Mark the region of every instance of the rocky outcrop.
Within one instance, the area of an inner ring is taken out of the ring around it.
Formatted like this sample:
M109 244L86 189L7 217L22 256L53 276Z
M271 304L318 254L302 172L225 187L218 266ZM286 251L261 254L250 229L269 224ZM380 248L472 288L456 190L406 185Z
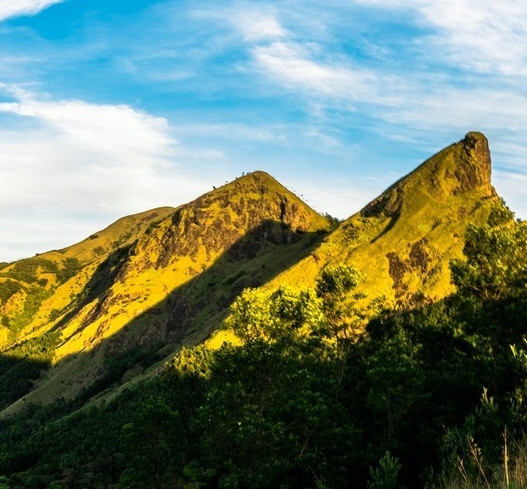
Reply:
M469 132L459 144L462 148L461 158L459 164L454 173L459 183L459 192L466 192L477 189L490 196L494 193L491 183L491 156L487 139L482 133L476 132Z

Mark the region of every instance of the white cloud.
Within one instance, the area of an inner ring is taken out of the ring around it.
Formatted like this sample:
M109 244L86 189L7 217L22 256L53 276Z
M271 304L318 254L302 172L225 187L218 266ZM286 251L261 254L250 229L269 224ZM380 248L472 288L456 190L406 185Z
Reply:
M357 2L372 7L376 6L387 9L395 8L413 11L415 15L411 17L416 24L433 30L427 42L420 41L423 49L429 49L432 56L442 59L446 59L466 71L474 70L480 73L520 76L527 74L527 25L524 20L527 16L527 3L515 0L481 0L477 3L470 0L454 0L447 2L431 2L424 0L357 0Z
M337 62L322 62L316 58L321 49L316 42L300 42L294 38L299 32L293 32L283 26L278 17L278 11L262 4L257 7L239 6L235 9L216 14L233 25L235 30L241 35L248 48L253 60L253 70L292 90L306 92L310 95L354 99L359 99L365 96L375 81L373 76L365 70L354 70Z
M527 98L524 94L505 87L488 87L472 86L467 88L446 85L439 87L428 88L424 80L414 86L415 92L407 91L401 94L401 104L392 108L388 107L380 111L386 123L407 125L415 129L420 127L434 130L441 127L461 130L475 125L487 130L503 130L517 132L527 131L527 114L525 110L527 103ZM471 129L478 130L477 126Z
M47 8L55 4L61 3L65 0L0 0L0 21L13 17L25 15L34 15Z
M268 8L246 8L238 8L230 15L229 19L243 35L245 40L250 42L280 39L289 33L279 22L274 11Z
M507 75L527 75L527 27L525 23L527 16L527 5L523 2L505 0L499 2L485 1L477 3L460 0L447 5L443 10L436 4L421 8L428 23L437 28L440 32L435 41L439 47L444 46L446 50L446 54L455 62L480 72L493 74L497 72Z
M199 181L189 167L194 159L206 160L218 156L204 145L199 155L187 148L181 148L173 136L166 120L155 117L127 106L98 105L76 100L45 100L31 93L7 87L13 100L0 104L0 111L14 129L0 129L0 176L4 184L0 197L0 214L4 222L0 251L0 262L7 254L14 259L24 255L23 250L31 249L31 253L71 244L124 215L163 205L179 205L200 195L208 184L208 176ZM40 216L55 230L35 235L32 247L27 247L20 229L25 228L28 234L39 228ZM12 256L14 235L21 251ZM76 221L75 225L65 227L59 223ZM49 246L43 247L44 240Z
M231 25L238 34L242 36L244 41L251 42L270 41L282 38L289 34L288 30L281 25L277 17L277 11L272 7L262 2L257 5L248 3L242 4L238 4L232 8L222 4L220 8L214 8L206 10L199 8L193 11L193 17L201 20L206 19L216 21L220 20L220 25Z
M275 42L268 45L254 47L253 53L258 69L263 73L271 77L277 82L295 90L302 89L312 94L335 98L351 100L358 100L371 99L377 84L376 76L366 70L358 69L354 70L337 64L325 64L310 59L309 53L303 46L290 42Z
M167 120L160 118L156 118L123 105L96 105L77 100L51 101L36 99L32 93L15 88L9 90L17 99L13 102L0 103L0 112L9 113L39 120L58 133L70 143L95 153L101 151L109 151L118 158L132 157L135 159L142 158L145 154L150 157L153 148L159 148L156 152L163 152L174 142L167 134Z

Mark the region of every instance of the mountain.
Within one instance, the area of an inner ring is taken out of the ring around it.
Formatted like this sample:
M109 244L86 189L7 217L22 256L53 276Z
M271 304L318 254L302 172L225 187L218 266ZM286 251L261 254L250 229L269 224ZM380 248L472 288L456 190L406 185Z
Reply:
M109 358L129 358L134 353L146 365L171 355L181 340L199 341L218 325L232 300L243 288L260 286L310 252L330 227L330 221L318 214L266 173L258 171L244 176L176 209L163 208L122 219L106 229L67 249L47 253L11 264L0 271L2 296L3 352L7 357L36 359L47 372L34 386L29 385L31 392L15 406L14 410L28 402L48 402L60 397L69 398L106 387L130 370L125 377L129 378L143 369L133 361L123 360L117 372L109 363Z
M246 287L289 285L296 287L312 286L320 270L329 264L348 264L357 267L364 278L354 295L362 308L378 299L401 308L441 299L451 292L449 261L462 256L465 231L470 223L485 223L493 210L503 204L491 185L491 162L487 139L480 133L471 132L461 141L444 149L396 183L354 216L334 227L330 219L320 215L266 173L259 171L247 174L178 208L161 208L124 218L74 246L8 264L0 268L0 310L2 326L0 333L4 366L0 379L0 387L8 392L4 397L4 416L31 402L48 403L61 397L91 399L119 385L129 385L172 357L181 345L202 343L220 325L235 297Z
M451 258L462 258L465 230L469 224L485 223L492 209L504 205L491 184L491 158L487 139L482 133L471 132L462 140L447 147L426 161L411 173L398 181L356 214L346 220L310 255L277 278L275 282L295 282L301 285L311 284L321 268L329 263L343 263L356 265L364 279L358 290L370 300L383 296L389 304L403 307L425 301L436 301L452 292L449 265Z

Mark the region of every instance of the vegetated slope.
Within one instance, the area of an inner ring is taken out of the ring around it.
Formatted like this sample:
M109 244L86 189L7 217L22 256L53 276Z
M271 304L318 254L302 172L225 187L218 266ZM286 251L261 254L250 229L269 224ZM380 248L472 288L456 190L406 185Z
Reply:
M123 247L101 257L79 296L53 320L32 332L33 324L19 333L18 353L31 352L32 362L12 356L1 357L14 373L21 364L26 370L57 362L27 400L39 401L73 393L97 380L72 403L60 401L45 407L29 409L0 422L2 482L13 487L251 487L433 487L444 487L452 472L479 483L489 467L502 460L503 446L511 448L510 468L524 479L513 463L518 452L524 461L526 352L525 223L517 223L490 186L490 159L484 136L471 132L463 141L444 150L388 190L318 244L324 220L304 207L265 174L257 173L214 192L157 220ZM289 288L250 290L238 300L226 325L240 341L211 352L205 345L185 349L156 376L124 390L106 389L105 402L84 404L100 390L131 378L156 358L150 354L174 351L169 342L203 338L217 322L237 291L247 285L312 283L313 277L326 264L344 265L354 262L366 277L356 298L374 299L379 294L388 295L396 307L367 322L364 335L350 336L342 317L342 299L356 284L353 267L328 267L319 277L315 291ZM92 322L105 334L128 310L138 314L116 333L83 345L85 350L59 362L47 353L88 342ZM464 246L464 259L451 263L458 292L431 304L422 304L449 291L448 257L458 255ZM124 296L142 289L164 298L138 315L145 300ZM216 225L229 237L226 243L207 229ZM3 290L9 301L19 292L11 285ZM169 282L174 288L167 294L160 289ZM9 384L0 375L0 393ZM429 259L431 247L441 255ZM80 279L80 271L64 284ZM3 412L12 413L23 401Z
M38 329L40 325L51 323L83 288L98 265L118 249L128 246L154 223L174 212L174 208L166 207L122 218L105 229L72 246L59 250L54 250L9 264L5 262L0 268L0 347L4 347L26 333L30 329ZM48 307L42 307L44 302Z
M87 399L104 389L139 376L145 368L173 354L182 343L199 343L217 328L236 295L245 288L265 285L312 286L320 270L329 264L353 264L364 277L353 298L357 308L364 308L380 297L386 305L405 308L446 297L452 290L449 266L450 259L461 257L465 231L470 223L486 223L493 210L503 205L491 185L491 162L487 139L480 133L468 133L463 140L442 150L395 184L321 241L331 224L264 172L253 172L176 209L164 208L125 218L75 246L11 264L0 271L0 309L2 314L5 359L26 358L36 362L26 380L36 379L40 370L54 365L34 386L26 381L30 394L10 409L15 410L26 402L48 402L60 397L71 398L83 392ZM26 369L17 363L8 378L17 378L17 368Z
M82 392L88 397L116 382L130 378L149 365L172 353L177 343L194 334L197 342L217 325L234 297L245 287L261 285L308 253L329 229L330 223L264 172L253 172L176 209L165 208L126 218L70 248L14 263L0 271L3 294L0 305L4 320L4 358L38 359L43 367L54 365L38 381L27 396L12 407L11 412L28 402L49 402L61 397L71 398Z
M451 259L461 257L466 228L470 224L485 223L493 209L502 208L503 203L491 185L491 159L487 140L483 134L471 131L463 140L444 149L426 161L411 173L394 184L359 212L342 223L314 253L275 279L275 283L286 282L304 285L311 283L320 269L328 263L350 263L355 265L365 278L357 290L364 305L379 297L384 297L386 302L399 308L440 299L452 292L449 265Z

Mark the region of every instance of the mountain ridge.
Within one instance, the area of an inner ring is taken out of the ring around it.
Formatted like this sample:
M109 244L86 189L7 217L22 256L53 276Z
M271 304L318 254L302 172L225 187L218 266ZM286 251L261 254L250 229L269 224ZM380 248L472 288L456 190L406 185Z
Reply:
M153 366L182 345L200 343L216 331L234 298L246 287L312 286L319 271L329 264L354 265L364 277L352 300L355 308L365 309L378 301L404 308L445 297L453 290L448 264L451 259L461 257L464 233L469 223L485 223L494 207L503 205L491 184L491 159L487 140L482 133L470 132L464 139L441 150L337 227L263 171L252 172L176 208L165 207L123 218L75 245L14 263L0 270L1 311L4 336L4 354L15 356L30 345L45 343L46 375L33 379L28 394L5 412L14 412L27 402L50 402L59 397L70 398L126 382L145 369L131 364L117 377L108 359L131 355L135 351L149 352Z
M295 281L294 276L301 274L303 278L297 284L305 286L313 282L319 269L329 263L340 262L354 263L367 279L361 288L369 288L368 294L372 298L385 296L390 303L404 300L411 303L420 294L427 300L436 300L452 292L448 262L451 258L461 258L464 230L470 221L484 223L492 207L504 205L491 184L491 157L487 139L482 133L470 132L461 141L451 144L428 159L411 172L397 181L355 214L342 222L313 255L307 258L295 267L304 271L300 274L294 269L286 272L276 280ZM445 262L438 271L431 269L440 258ZM429 292L421 285L424 281L433 286Z
M53 368L28 396L29 401L47 402L57 396L75 396L106 375L105 361L108 356L122 355L137 348L148 350L167 347L184 339L186 335L198 332L210 318L223 311L244 287L262 285L273 275L303 254L330 229L330 223L266 173L254 172L216 189L178 208L131 216L120 221L65 251L79 250L92 261L80 263L72 277L59 285L55 279L46 284L37 285L52 268L51 255L44 255L24 262L35 263L35 288L44 296L32 320L18 331L16 341L7 346L7 353L28 342L51 336L59 336L53 347ZM120 224L138 221L142 227L135 233L121 233ZM91 252L114 238L116 227L118 239L97 258ZM4 280L14 280L14 265L2 271ZM15 293L2 307L16 307L17 298ZM18 295L22 296L31 285L26 283ZM57 295L62 298L57 309ZM25 302L17 305L24 310Z

